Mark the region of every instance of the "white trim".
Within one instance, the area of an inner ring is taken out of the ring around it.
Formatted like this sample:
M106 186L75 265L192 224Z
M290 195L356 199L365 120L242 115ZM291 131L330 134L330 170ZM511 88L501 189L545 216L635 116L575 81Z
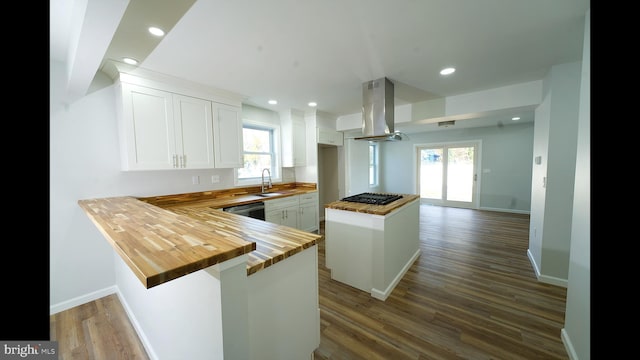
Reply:
M481 207L477 209L479 210L488 211L504 212L511 213L526 214L530 214L530 211L525 210L511 209L496 208L486 207Z
M527 255L531 264L533 266L536 277L539 282L545 283L562 287L567 288L568 286L568 280L560 278L544 275L541 274L539 268L536 263L532 254L528 248Z
M50 315L53 315L62 311L67 310L72 308L101 298L112 294L117 292L117 288L115 285L83 295L79 296L63 302L56 304L50 306Z
M545 283L562 287L567 288L568 286L568 280L566 279L559 278L545 275L541 275L538 277L538 281Z
M421 254L421 250L419 248L405 265L402 270L398 273L394 279L384 291L379 290L375 288L371 288L371 296L375 298L380 300L385 301L395 288L400 281L416 260Z
M561 338L566 350L570 360L578 360L579 358L577 354L569 336L565 328L561 328Z
M148 355L151 360L155 360L159 359L158 355L155 352L149 341L149 340L138 321L132 310L127 302L125 298L121 293L119 288L116 287L117 291L117 295L128 317L136 332Z
M533 256L530 250L531 249L527 249L527 255L532 266L533 267L536 278L539 278L540 274L539 267L538 267L534 257Z

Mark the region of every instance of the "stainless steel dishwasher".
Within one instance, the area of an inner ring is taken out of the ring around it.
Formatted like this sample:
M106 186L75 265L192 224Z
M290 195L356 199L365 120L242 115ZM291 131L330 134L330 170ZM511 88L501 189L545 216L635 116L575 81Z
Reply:
M265 220L265 207L264 202L255 202L251 203L242 205L227 207L223 208L223 211L235 214L246 216L257 219Z

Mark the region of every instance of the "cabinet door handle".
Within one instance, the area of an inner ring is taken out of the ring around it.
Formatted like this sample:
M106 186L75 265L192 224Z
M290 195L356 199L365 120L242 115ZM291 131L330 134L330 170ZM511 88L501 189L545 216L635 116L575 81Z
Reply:
M186 167L186 155L182 155L181 158L181 167L184 168Z
M177 154L174 154L172 158L173 158L173 167L176 168L178 167L177 160Z

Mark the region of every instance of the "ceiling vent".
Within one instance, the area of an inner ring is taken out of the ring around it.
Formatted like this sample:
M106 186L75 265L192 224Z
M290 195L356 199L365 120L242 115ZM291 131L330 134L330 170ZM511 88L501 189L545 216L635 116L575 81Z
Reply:
M438 122L438 127L447 127L455 125L455 120L449 120L451 121L446 121Z

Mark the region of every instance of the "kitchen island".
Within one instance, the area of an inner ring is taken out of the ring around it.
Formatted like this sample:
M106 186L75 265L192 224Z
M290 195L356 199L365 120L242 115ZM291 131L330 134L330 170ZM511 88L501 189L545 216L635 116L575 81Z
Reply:
M384 301L391 293L397 284L420 254L419 243L419 195L401 194L402 198L385 205L358 203L340 200L325 205L325 252L326 266L330 269L331 278L371 294L371 296Z
M317 243L323 236L288 227L225 212L220 209L228 204L258 201L263 198L247 194L234 196L232 201L202 198L197 201L175 201L159 206L149 203L148 199L125 197L79 200L79 204L114 249L114 256L117 293L151 359L291 359L310 358L320 342L320 325L319 321Z

